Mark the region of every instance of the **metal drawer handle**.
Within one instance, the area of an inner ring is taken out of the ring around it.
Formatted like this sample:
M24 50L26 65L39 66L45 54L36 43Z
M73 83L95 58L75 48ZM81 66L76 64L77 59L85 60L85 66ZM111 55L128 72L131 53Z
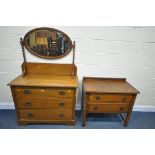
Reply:
M96 96L96 100L100 100L100 96Z
M30 94L30 90L24 90L24 94Z
M28 106L32 106L32 103L31 102L27 102L23 105Z
M27 117L32 118L34 116L33 113L27 113Z
M121 111L125 109L123 108L122 106L120 109Z
M64 118L64 114L60 114L59 117Z
M65 95L65 91L64 90L60 90L62 91L59 91L59 95Z
M98 106L95 106L94 109L95 111L98 110Z
M59 105L59 106L63 107L64 106L64 102L60 102Z
M122 102L125 102L127 99L125 96L122 100Z

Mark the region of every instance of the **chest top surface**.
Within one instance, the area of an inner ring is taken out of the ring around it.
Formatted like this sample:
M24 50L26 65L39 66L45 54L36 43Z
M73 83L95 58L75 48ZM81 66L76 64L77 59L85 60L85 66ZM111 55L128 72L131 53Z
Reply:
M119 78L104 78L88 77L84 77L83 82L84 91L86 92L99 93L124 93L137 94L140 92L136 89L130 84L125 80L127 79Z
M23 78L21 74L20 76L19 76L14 80L9 83L9 85L14 86L27 86L44 87L78 87L78 82L77 77L65 76L43 76L45 75L39 76L35 75L33 76L29 75L24 77Z
M27 71L26 69L26 74L23 78L22 74L8 84L14 86L26 86L45 87L78 87L78 79L76 75L76 66L71 64L60 64L42 63L26 63L26 65ZM74 74L73 76L72 72L72 68L73 68Z

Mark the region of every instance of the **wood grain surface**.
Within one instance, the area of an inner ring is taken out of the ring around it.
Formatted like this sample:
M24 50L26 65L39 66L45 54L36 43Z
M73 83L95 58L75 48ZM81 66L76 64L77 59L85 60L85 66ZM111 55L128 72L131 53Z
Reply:
M84 77L84 79L83 80L85 84L84 85L84 90L87 92L92 92L96 93L94 92L101 93L127 93L136 94L140 92L137 90L126 81L126 79L116 78L93 78L89 77L91 78Z

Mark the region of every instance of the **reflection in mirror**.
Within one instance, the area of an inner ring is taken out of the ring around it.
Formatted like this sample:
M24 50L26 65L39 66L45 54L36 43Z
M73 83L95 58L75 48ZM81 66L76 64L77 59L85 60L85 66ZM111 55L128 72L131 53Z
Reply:
M39 29L35 31L30 31L32 32L28 33L26 40L27 49L32 53L41 57L50 58L59 57L63 57L61 56L68 54L66 53L70 52L72 44L70 38L66 35L60 31L58 31L54 29Z

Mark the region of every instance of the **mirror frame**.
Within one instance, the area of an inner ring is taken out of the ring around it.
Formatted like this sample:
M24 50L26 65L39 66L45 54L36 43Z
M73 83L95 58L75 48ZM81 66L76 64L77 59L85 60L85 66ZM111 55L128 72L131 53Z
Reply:
M58 59L64 57L70 53L73 47L72 41L71 40L69 36L63 32L54 28L44 27L40 27L42 28L37 28L33 29L26 33L26 35L24 37L23 44L28 51L32 54L38 57L46 59ZM67 38L69 43L69 47L67 51L63 54L58 56L53 57L51 56L46 56L40 55L36 53L32 50L30 49L28 43L27 45L27 40L29 36L32 32L38 31L41 30L47 30L52 31L50 30L55 31L61 33Z

